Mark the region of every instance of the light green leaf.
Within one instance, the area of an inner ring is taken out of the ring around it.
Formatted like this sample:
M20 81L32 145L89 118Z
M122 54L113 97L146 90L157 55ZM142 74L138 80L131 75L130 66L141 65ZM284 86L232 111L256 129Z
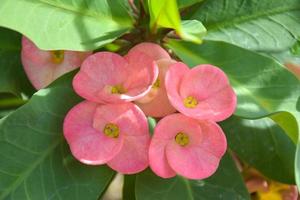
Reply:
M214 41L205 41L202 45L198 45L181 41L170 40L167 45L186 63L191 67L199 64L208 63L220 67L228 76L238 98L238 105L235 114L246 118L253 118L262 117L276 112L287 111L293 114L296 118L299 125L300 119L299 105L300 103L300 81L295 77L280 64L268 57L260 55L251 51L222 42Z
M180 16L179 14L177 5L176 0L159 0L161 1L153 0L148 0L148 3L150 15L150 28L155 31L158 27L171 28L176 30L176 32L180 33L182 32L180 22Z
M296 182L298 187L298 191L300 191L300 138L297 146L296 154L295 165L295 170Z
M0 93L7 92L19 96L23 93L30 95L33 93L33 89L26 76L24 71L20 60L21 48L21 35L13 31L6 29L0 27Z
M207 179L201 180L188 180L184 178L179 176L169 179L164 179L157 176L150 171L152 170L147 170L137 175L136 184L136 199L139 200L171 200L205 200L228 199L250 200L250 198L238 169L236 167L234 162L229 154L226 154L221 161L220 165L217 171L214 175Z
M240 158L251 166L256 168L266 176L272 179L289 184L295 184L294 167L294 161L296 149L296 145L292 141L285 133L284 130L270 119L266 118L251 120L244 119L234 116L221 123L223 129L227 137L228 145Z
M148 118L149 131L152 135L154 131L154 129L157 123L155 119L151 117L148 117Z
M19 109L1 120L0 127L0 199L55 199L94 200L98 198L104 190L110 181L114 172L106 167L100 167L88 166L81 164L73 158L63 137L62 128L64 117L70 108L81 100L72 91L71 81L74 73L69 73L56 81L47 88L41 90L35 94L29 102Z
M206 35L206 29L200 21L196 20L184 20L181 22L182 28L182 37L186 39L185 40L189 41L193 41L196 43L200 43L202 42L202 38Z
M0 25L20 32L28 37L36 43L39 48L49 50L61 49L72 50L93 50L105 44L109 43L127 31L132 27L132 20L129 14L128 5L128 1L124 0L117 0L113 1L105 0L92 0L88 1L82 0L2 0L0 4Z
M197 43L202 43L202 38L206 32L205 28L200 21L196 20L188 20L181 22L180 17L179 10L177 6L176 0L163 0L159 1L155 0L148 0L148 3L150 15L150 28L154 33L160 27L165 28L169 28L174 29L177 34L183 39L187 41L191 41Z
M197 9L195 9L194 13L190 19L197 19L201 21L209 31L205 39L224 41L238 45L245 48L261 51L280 51L288 48L293 45L296 40L300 37L300 0L235 0L207 0Z
M298 126L296 118L290 113L288 112L280 112L267 116L270 118L280 126L295 144L297 144L298 134Z

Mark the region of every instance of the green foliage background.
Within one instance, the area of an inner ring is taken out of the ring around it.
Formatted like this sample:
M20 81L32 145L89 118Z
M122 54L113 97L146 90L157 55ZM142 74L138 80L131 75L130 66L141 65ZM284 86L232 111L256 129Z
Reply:
M94 167L82 165L72 157L62 135L62 121L69 109L81 100L74 92L71 86L71 81L75 71L65 75L46 88L35 92L27 79L20 62L21 34L25 35L35 42L39 48L47 50L110 50L123 53L137 42L148 41L157 42L170 49L179 58L191 67L203 63L211 63L225 71L238 97L237 110L231 118L221 123L228 140L229 148L217 172L206 180L192 181L179 177L165 180L158 177L148 170L137 175L125 177L124 198L141 200L148 199L174 200L185 199L250 199L241 176L230 155L234 151L244 162L258 170L267 177L284 183L300 185L300 140L298 136L300 120L300 81L288 71L276 57L287 52L293 56L298 56L294 50L300 37L300 0L166 0L135 1L137 7L133 7L125 0L1 0L0 5L0 118L0 193L0 199L80 199L93 200L100 199L113 177L115 173L106 166ZM148 119L152 131L155 124L154 119Z

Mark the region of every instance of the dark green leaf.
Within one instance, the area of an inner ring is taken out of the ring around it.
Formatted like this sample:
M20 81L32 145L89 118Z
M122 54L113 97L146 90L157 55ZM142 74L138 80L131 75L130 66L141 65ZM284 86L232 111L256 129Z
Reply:
M293 45L296 40L300 37L300 0L215 0L206 0L199 8L194 11L194 15L190 18L200 20L208 30L208 33L205 39L224 41L254 50L265 51L278 51L286 49Z
M20 61L21 43L21 35L13 31L4 28L0 28L0 92L7 92L19 96L23 93L30 95L33 93L33 89L26 76Z
M105 167L94 167L81 164L73 158L69 151L69 148L64 139L62 131L62 126L64 117L70 108L81 100L72 91L71 81L74 73L69 73L52 84L47 88L41 90L35 94L29 102L19 109L1 120L0 125L0 199L62 199L95 200L103 192L113 175L113 171Z
M253 120L242 119L233 115L231 118L223 122L222 123L222 127L227 137L229 147L243 160L260 171L266 176L272 179L289 184L295 184L294 167L294 161L296 149L296 145L292 141L285 133L281 127L280 127L269 118L265 118Z
M177 0L178 7L181 8L185 8L190 6L194 4L202 2L204 0Z
M124 0L117 0L113 1L105 0L91 0L87 1L83 0L2 0L0 4L0 25L20 32L28 37L36 43L39 48L44 49L56 49L77 50L81 51L86 50L93 50L105 44L109 43L130 29L132 25L132 19L129 14L128 1Z
M121 199L126 200L133 200L137 199L135 197L135 189L136 175L125 175L124 178L123 194L123 198Z
M208 200L229 199L250 200L250 198L243 181L241 176L238 171L233 160L231 158L229 154L226 154L221 161L220 165L217 171L214 175L207 179L201 180L188 180L178 176L170 179L163 179L159 177L154 174L149 170L147 170L137 176L136 185L136 199L139 200L171 200Z

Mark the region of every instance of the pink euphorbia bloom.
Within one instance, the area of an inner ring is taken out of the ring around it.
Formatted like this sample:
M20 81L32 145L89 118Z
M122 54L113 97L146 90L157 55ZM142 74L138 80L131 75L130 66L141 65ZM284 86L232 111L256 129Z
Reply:
M221 158L225 153L227 146L226 138L221 128L214 121L200 121L181 114L172 114L162 119L156 126L149 148L149 161L151 169L159 176L165 178L169 178L178 174L190 179L203 179L212 175L218 167Z
M136 102L136 103L143 111L147 116L158 117L163 117L172 113L176 112L176 110L171 104L168 98L165 85L165 75L170 65L176 63L174 60L168 59L161 59L157 61L156 62L159 68L159 75L150 92L144 97Z
M147 116L158 117L163 117L167 115L175 112L176 110L171 104L168 99L164 83L165 77L166 72L171 64L175 63L175 61L171 59L170 55L163 48L158 45L153 43L149 43L145 42L146 43L141 43L135 46L130 50L129 54L133 52L141 52L146 54L150 57L156 62L159 69L159 73L158 77L153 85L151 89L146 96L136 101L136 103L143 111Z
M33 86L37 89L43 88L47 86L56 79L62 75L79 67L84 59L92 53L90 52L85 52L65 51L61 50L49 51L40 50L34 43L25 37L22 37L22 47L21 58L24 69L27 75Z
M204 65L199 65L191 69L188 68L185 64L178 62L178 63L171 65L166 75L165 82L168 96L171 103L178 111L185 115L196 119L203 120L221 121L229 117L235 111L237 100L236 96L224 72L220 69L214 66L206 64Z
M83 63L80 70L74 78L73 83L73 87L77 94L90 101L101 103L118 103L128 101L133 101L143 97L149 92L158 75L158 69L156 63L150 57L143 53L139 52L129 52L125 58L115 53L107 52L100 52L88 57Z
M171 58L167 51L165 50L157 44L153 43L145 42L138 44L130 49L129 53L128 54L140 52L141 53L143 53L150 57L152 59L156 61L160 59L171 59Z
M148 127L147 120L144 114L137 106L130 102L117 104L110 104L100 105L96 103L88 101L84 101L71 109L64 120L64 135L71 149L72 154L80 161L86 164L95 165L106 164L116 171L125 174L132 174L137 173L145 169L148 165L148 149L150 141L150 137Z

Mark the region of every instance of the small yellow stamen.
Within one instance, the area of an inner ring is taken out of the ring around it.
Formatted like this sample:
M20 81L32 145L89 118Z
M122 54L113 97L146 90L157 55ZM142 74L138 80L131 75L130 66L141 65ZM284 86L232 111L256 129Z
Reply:
M152 86L152 88L156 89L159 88L160 88L160 80L158 77L155 82Z
M182 132L179 132L175 137L175 139L176 143L182 146L184 146L188 145L189 141L189 139L188 135Z
M269 190L267 191L259 191L257 192L258 198L260 200L281 200L284 191L288 191L290 188L290 186L285 184L274 182L273 181L269 183Z
M194 108L198 105L198 101L195 97L191 96L187 96L189 97L186 97L183 101L185 107L188 108Z
M117 138L119 135L119 131L120 131L118 126L117 125L112 123L107 123L109 124L106 124L103 130L104 134L109 137L113 138Z
M56 64L59 64L63 62L64 58L64 51L62 50L54 50L56 51L52 51L51 53L52 59L51 57L52 61Z
M120 85L114 85L116 86L112 86L111 89L111 94L122 94L126 93L126 91L124 87Z

